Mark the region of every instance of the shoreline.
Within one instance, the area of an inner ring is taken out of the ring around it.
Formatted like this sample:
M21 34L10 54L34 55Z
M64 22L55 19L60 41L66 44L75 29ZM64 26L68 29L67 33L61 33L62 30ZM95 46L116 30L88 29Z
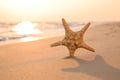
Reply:
M12 40L2 41L0 42L0 46L2 46L12 44L21 43L28 42L37 41L41 40L54 38L64 36L62 35L58 35L60 36L56 36L44 37L34 37L30 36L32 37L27 37L19 39Z

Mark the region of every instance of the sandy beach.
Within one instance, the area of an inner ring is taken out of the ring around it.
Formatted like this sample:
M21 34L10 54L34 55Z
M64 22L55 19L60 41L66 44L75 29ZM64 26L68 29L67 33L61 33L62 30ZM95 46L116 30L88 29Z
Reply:
M60 46L52 48L49 45L64 38L64 36L60 36L58 37L40 40L37 41L27 42L16 43L7 45L0 46L0 80L120 80L120 23L115 22L117 23L112 23L100 25L97 25L93 27L90 27L86 32L84 36L84 39L86 43L95 49L94 53L87 50L81 48L76 51L75 56L74 58L66 58L69 54L67 48L63 46Z

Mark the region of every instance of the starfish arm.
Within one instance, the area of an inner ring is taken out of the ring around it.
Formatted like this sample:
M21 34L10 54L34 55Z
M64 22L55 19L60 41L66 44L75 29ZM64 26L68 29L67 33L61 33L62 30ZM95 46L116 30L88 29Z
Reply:
M70 32L72 32L72 31L69 27L67 23L63 17L62 20L62 21L65 31L66 34Z
M90 22L86 24L78 33L83 35L90 25Z
M82 48L86 49L90 51L95 52L95 50L86 44L84 43L82 43Z
M57 46L62 45L62 41L57 41L59 42L56 42L52 44L51 43L51 47L53 47Z
M74 56L75 50L77 49L69 49L68 47L69 53L71 57Z

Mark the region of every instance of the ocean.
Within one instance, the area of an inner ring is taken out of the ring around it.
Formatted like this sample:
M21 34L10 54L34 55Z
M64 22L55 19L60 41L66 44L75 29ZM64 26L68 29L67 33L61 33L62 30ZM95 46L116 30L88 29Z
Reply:
M3 45L12 43L21 42L32 41L42 39L48 38L52 37L61 36L65 34L64 32L64 28L62 24L61 23L53 22L49 23L51 22L42 23L44 22L31 23L33 22L23 22L16 24L16 23L14 24L0 23L0 46ZM74 31L78 31L85 25L84 23L76 22L73 22L69 23L70 28ZM15 29L16 25L18 30L14 31L16 30L12 30ZM21 30L21 32L24 31L23 33L20 33ZM39 31L40 32L36 33L35 32ZM25 33L28 32L27 34ZM34 24L34 28L33 26ZM36 29L37 31L35 31ZM34 32L33 31L34 29Z
M42 39L55 37L64 35L65 33L64 28L62 24L63 23L51 22L41 22L33 23L29 21L26 21L18 23L13 24L12 22L12 24L4 23L0 23L0 46L7 44L22 42L26 42L31 41L38 40ZM85 24L86 23L76 22L70 22L72 23L68 23L70 27L73 31L77 31L81 30L81 29ZM110 22L92 22L91 24L91 28L92 27L96 25L105 24Z

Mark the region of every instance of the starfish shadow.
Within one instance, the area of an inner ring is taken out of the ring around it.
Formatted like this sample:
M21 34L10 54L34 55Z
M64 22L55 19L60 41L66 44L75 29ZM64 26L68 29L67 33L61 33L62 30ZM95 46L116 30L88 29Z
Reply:
M72 72L83 73L93 76L100 78L103 80L120 80L120 70L116 68L113 67L107 63L105 61L102 56L98 55L97 55L95 59L96 60L88 61L82 60L76 57L70 58L76 61L76 62L80 65L74 68L66 68L62 69L62 71L67 72ZM65 58L63 59L67 59L69 58Z
M77 57L74 56L68 56L66 57L62 58L64 59L73 59Z

